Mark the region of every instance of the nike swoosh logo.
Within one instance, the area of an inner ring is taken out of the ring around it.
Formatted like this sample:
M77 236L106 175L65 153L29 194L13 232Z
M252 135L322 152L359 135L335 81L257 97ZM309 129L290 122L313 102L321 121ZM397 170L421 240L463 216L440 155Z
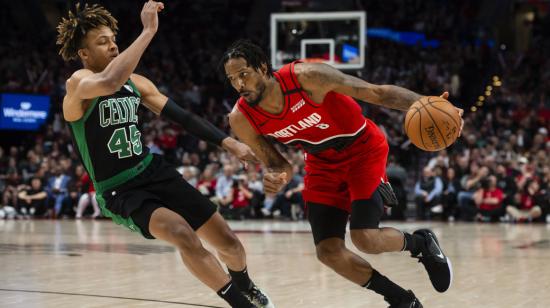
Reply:
M230 284L226 289L221 291L221 294L224 295L225 295L230 288L231 288L232 284Z
M439 253L435 255L444 260L444 256L439 246L438 245L436 240L434 239L432 234L430 234L430 236L432 239Z
M258 127L261 127L265 125L269 120L265 121L260 124L258 124Z

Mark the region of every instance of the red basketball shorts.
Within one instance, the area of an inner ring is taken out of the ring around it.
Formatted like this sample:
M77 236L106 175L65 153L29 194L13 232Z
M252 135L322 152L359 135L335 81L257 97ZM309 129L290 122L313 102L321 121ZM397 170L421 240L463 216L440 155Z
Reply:
M342 151L328 150L314 155L306 153L305 160L305 167L306 175L304 179L305 188L303 192L303 197L306 202L312 202L336 207L351 212L351 202L356 200L369 199L382 181L387 181L386 172L386 165L389 148L385 136L375 124L369 120L367 130L354 142Z

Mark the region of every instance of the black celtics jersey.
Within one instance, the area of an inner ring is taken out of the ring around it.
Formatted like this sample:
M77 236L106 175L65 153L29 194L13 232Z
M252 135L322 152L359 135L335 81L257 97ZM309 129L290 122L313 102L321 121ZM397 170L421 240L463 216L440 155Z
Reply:
M138 128L138 111L141 95L132 81L128 80L117 93L107 96L98 97L93 100L82 118L77 121L70 122L70 126L77 149L84 165L96 187L100 191L125 182L142 171L151 160L148 148L144 145L142 135Z

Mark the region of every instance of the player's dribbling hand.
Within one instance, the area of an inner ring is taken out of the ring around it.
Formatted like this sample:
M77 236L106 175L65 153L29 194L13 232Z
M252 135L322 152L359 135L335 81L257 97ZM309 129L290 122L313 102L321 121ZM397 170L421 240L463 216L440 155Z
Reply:
M144 29L151 32L156 33L158 26L158 13L164 9L164 3L150 0L145 3L141 12L141 19Z
M460 129L459 130L458 137L460 137L462 133L462 130L464 125L464 121L462 117L464 112L464 110L460 108L456 107L455 108L459 114L461 119ZM440 97L445 99L448 100L449 94L446 90Z
M263 177L264 192L267 194L275 194L279 192L287 183L287 173L285 172L280 173L276 172L266 172Z

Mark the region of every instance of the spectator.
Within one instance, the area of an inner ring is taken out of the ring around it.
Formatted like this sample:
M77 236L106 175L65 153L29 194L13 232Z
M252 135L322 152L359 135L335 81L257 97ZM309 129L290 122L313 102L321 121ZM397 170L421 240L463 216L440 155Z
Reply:
M231 203L232 196L231 192L232 192L234 170L232 166L228 164L223 166L223 174L218 177L216 183L216 197L215 199L219 206L225 207L229 207Z
M182 166L181 166L175 169L182 175L182 176L191 186L196 187L197 184L199 179L198 179L200 171L199 171L197 167L192 164L192 158L193 156L186 152L182 156Z
M8 206L15 209L17 208L17 202L18 192L22 187L20 174L18 172L17 168L13 167L15 159L10 158L9 162L10 161L7 173L5 177L4 184L4 189L2 195L2 203L4 206Z
M230 196L227 200L229 204L229 215L224 215L227 217L232 219L241 220L246 217L250 217L250 202L253 197L253 193L248 187L248 183L246 175L242 175L234 179L230 194Z
M389 181L396 195L399 204L393 206L386 211L388 218L392 219L401 220L405 220L405 213L407 205L407 191L406 187L407 179L407 173L405 169L397 162L394 155L390 155L388 159L388 164L386 172Z
M474 162L470 166L470 173L463 176L461 180L461 186L462 190L458 194L457 198L458 202L458 211L461 219L467 221L473 220L477 212L477 208L474 202L474 193L481 188L481 180L489 175L489 169L484 166L480 168L478 164Z
M441 203L441 197L443 190L443 184L440 178L436 176L433 170L429 167L425 167L422 176L415 186L415 198L417 210L417 219L424 220L430 217L431 213L438 214L444 212Z
M448 154L446 150L443 150L438 152L437 156L433 157L428 163L427 167L433 169L437 166L441 167L441 168L445 169L449 167L449 158Z
M496 169L497 187L503 191L505 200L505 203L509 203L513 198L517 191L517 187L516 183L513 178L509 173L507 169L503 164L499 164Z
M263 206L263 202L265 199L265 195L263 191L263 184L257 171L251 169L248 174L248 187L253 194L253 196L250 202L251 212L252 217L259 218L265 217L262 211Z
M529 163L528 159L525 157L519 157L518 161L520 165L520 169L521 173L517 176L516 180L517 188L522 191L524 187L526 182L535 178L535 169L533 165Z
M83 172L79 180L80 182L80 190L81 194L78 201L76 213L75 217L78 219L82 218L83 214L88 206L91 204L94 210L92 215L92 219L98 218L101 214L96 197L96 192L93 184L87 172ZM76 168L82 168L81 166Z
M475 217L479 220L484 221L498 221L504 214L503 204L504 196L503 192L497 186L497 179L495 175L491 175L481 181L481 188L477 190L474 194L474 201L478 209L478 215Z
M43 186L41 179L36 177L31 180L31 185L26 187L19 192L18 197L20 201L19 204L19 212L23 217L27 218L33 216L41 216L46 212L47 208L47 194Z
M199 158L200 164L198 165L199 169L204 170L206 166L210 164L209 155L212 151L212 149L209 149L208 143L204 140L200 140L198 143L197 153Z
M77 187L76 183L70 182L68 187L66 196L62 200L61 209L56 213L56 217L63 218L75 218L78 204L80 197L80 193Z
M204 195L210 198L215 197L217 179L214 176L214 166L212 165L208 165L204 170L204 171L201 176L201 177L196 186L199 191Z
M68 193L69 183L71 179L68 175L64 174L62 168L57 165L53 165L53 174L48 180L47 190L49 199L49 203L53 206L53 210L51 213L51 217L58 217L61 211L64 199L68 197Z
M283 190L276 195L272 208L271 214L275 214L275 211L279 212L282 219L287 220L296 220L304 218L304 203L302 197L302 192L304 188L304 178L300 173L299 166L295 165L293 167L293 176L287 185L283 189Z
M457 199L457 195L460 188L460 182L456 176L456 172L454 168L448 168L446 172L445 176L443 180L443 187L442 204L444 208L444 216L450 221L454 221L456 216Z
M197 169L195 168L185 168L184 170L183 168L183 173L182 175L183 179L187 181L191 186L196 187L198 183L198 180L197 175L198 171L194 171Z
M163 128L161 135L159 135L158 140L159 146L167 160L171 162L176 162L176 157L177 137L175 131L168 125Z
M163 152L160 148L155 142L155 138L154 134L147 134L144 139L146 145L149 149L151 154L157 154L162 155L163 153Z
M41 164L41 157L34 152L33 150L29 150L27 153L27 158L26 160L22 162L21 166L23 181L27 183L35 174L39 169Z
M514 202L506 207L506 211L512 222L529 222L540 219L543 213L543 209L547 210L548 204L548 195L547 195L540 191L540 184L535 180L528 180L522 194L516 194Z

